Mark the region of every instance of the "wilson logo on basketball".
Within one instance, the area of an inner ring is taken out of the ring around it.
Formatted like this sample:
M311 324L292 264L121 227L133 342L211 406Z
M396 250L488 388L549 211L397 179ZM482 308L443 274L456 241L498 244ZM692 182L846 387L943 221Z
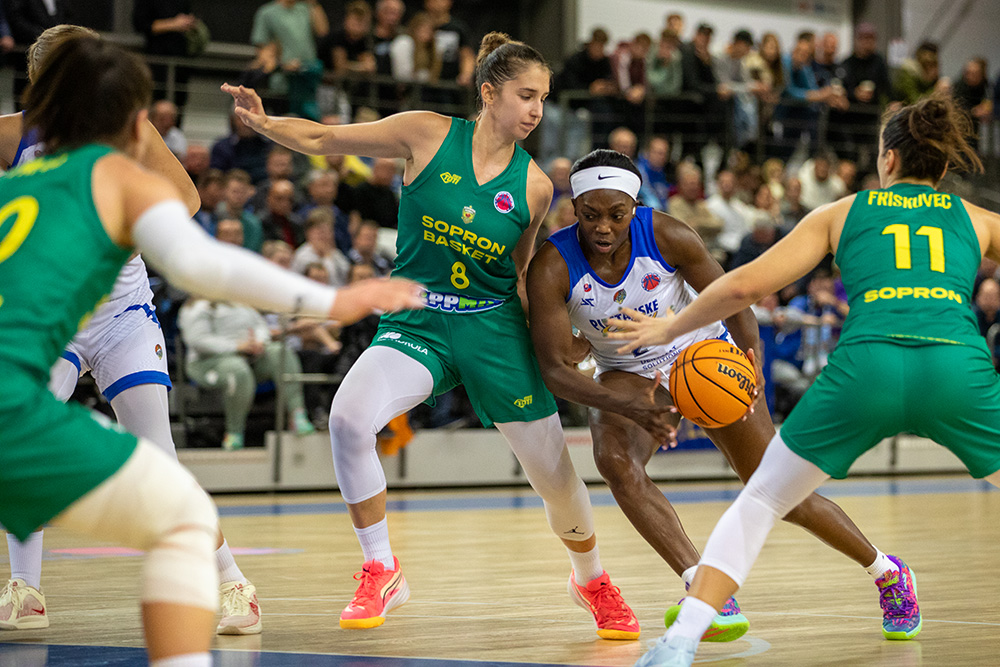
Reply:
M641 280L641 286L646 291L651 291L657 287L658 287L661 281L659 275L655 273L647 273Z
M740 389L751 394L755 388L754 379L747 376L741 372L720 362L717 365L717 371L720 375L724 375L737 380Z
M494 205L497 211L504 214L508 213L514 209L514 201L512 195L506 191L502 191L497 193L494 199Z

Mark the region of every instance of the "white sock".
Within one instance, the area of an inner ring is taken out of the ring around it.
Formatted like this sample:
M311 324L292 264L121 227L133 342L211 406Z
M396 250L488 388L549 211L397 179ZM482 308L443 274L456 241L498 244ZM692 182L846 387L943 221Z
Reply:
M604 570L600 562L598 546L595 544L594 548L586 552L575 552L567 549L574 571L574 578L576 583L581 586L585 586L590 582L602 576Z
M666 634L668 640L676 636L687 638L699 642L704 633L708 629L718 612L710 605L700 599L688 596L681 605L681 609L675 622L671 625Z
M877 555L873 563L869 566L865 568L865 571L877 580L881 578L887 571L895 570L898 571L899 567L894 563L882 552L876 548Z
M693 581L697 568L697 566L691 566L684 571L681 575L681 577L685 585L686 590L689 588Z
M220 577L219 576L220 583L238 582L247 583L247 580L236 563L226 539L215 553L216 562Z
M203 653L196 653L179 655L152 661L150 663L150 667L212 667L212 661L210 653L205 652Z
M30 586L40 590L40 585L43 549L43 531L36 531L30 535L26 541L22 543L11 533L7 534L8 545L12 579L22 579Z
M365 562L376 560L382 562L386 569L391 571L395 568L394 559L390 544L387 522L387 516L380 521L370 526L363 528L354 528L356 534L362 549Z

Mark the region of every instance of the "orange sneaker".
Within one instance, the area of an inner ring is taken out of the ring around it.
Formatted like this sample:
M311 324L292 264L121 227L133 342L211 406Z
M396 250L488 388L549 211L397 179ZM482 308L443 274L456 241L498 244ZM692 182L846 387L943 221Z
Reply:
M394 558L394 570L386 571L382 562L376 560L364 562L362 570L354 575L354 579L361 581L353 599L340 615L340 627L347 629L364 629L378 627L384 623L386 613L406 602L410 596L407 582L401 573L398 558Z
M619 640L633 640L639 638L640 626L634 614L622 597L619 588L612 585L608 574L604 571L600 577L591 581L585 587L577 584L572 572L568 584L569 594L575 603L591 612L597 625L597 633L601 638Z

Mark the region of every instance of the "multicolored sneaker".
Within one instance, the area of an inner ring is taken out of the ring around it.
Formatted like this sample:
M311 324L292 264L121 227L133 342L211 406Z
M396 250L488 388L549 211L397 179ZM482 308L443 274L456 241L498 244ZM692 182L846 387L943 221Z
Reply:
M354 579L361 582L351 602L340 615L340 627L347 629L364 629L378 627L384 623L386 613L406 602L410 596L407 582L401 573L399 561L394 556L394 570L386 571L382 562L376 560L364 562L362 570L355 574Z
M922 626L922 620L917 599L917 588L915 574L901 559L887 554L887 558L897 565L899 569L887 571L883 576L875 581L880 593L880 604L883 611L883 635L889 640L908 640L920 633Z
M634 667L689 667L693 662L697 648L697 642L689 638L675 637L668 641L665 635L655 642L651 642L649 650L636 662Z
M730 597L719 614L715 616L712 623L703 635L701 641L712 642L729 642L738 639L748 632L749 623L746 617L741 613L740 608L735 598ZM675 621L680 611L684 597L677 604L667 609L664 619L666 627L670 627Z
M0 630L12 630L39 629L49 627L49 620L47 616L45 597L39 590L29 585L22 579L10 579L0 593Z
M261 613L254 585L248 582L229 582L220 585L221 618L217 628L217 634L224 635L242 635L259 634L262 628Z
M611 584L609 575L605 572L598 578L588 582L586 586L581 586L575 582L575 573L571 572L568 584L568 590L573 602L592 613L597 626L597 633L601 638L615 640L629 640L638 639L640 632L640 626L634 614L622 597L619 588Z

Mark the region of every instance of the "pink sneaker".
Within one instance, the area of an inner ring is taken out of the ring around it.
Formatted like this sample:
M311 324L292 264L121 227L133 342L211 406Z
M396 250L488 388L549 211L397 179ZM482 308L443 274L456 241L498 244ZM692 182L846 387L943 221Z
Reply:
M347 629L364 629L378 627L384 623L386 613L406 602L409 597L409 586L401 573L398 558L394 558L394 569L387 572L382 562L374 560L365 562L361 571L353 575L360 583L353 599L340 615L340 627Z
M640 626L634 614L622 597L619 588L612 585L608 574L604 571L600 577L591 581L585 586L578 585L572 572L568 584L569 594L575 603L591 612L597 625L597 635L604 639L625 640L638 639L640 632Z
M0 593L0 630L16 630L49 628L49 621L46 611L45 596L37 589L28 585L21 579L10 579Z

